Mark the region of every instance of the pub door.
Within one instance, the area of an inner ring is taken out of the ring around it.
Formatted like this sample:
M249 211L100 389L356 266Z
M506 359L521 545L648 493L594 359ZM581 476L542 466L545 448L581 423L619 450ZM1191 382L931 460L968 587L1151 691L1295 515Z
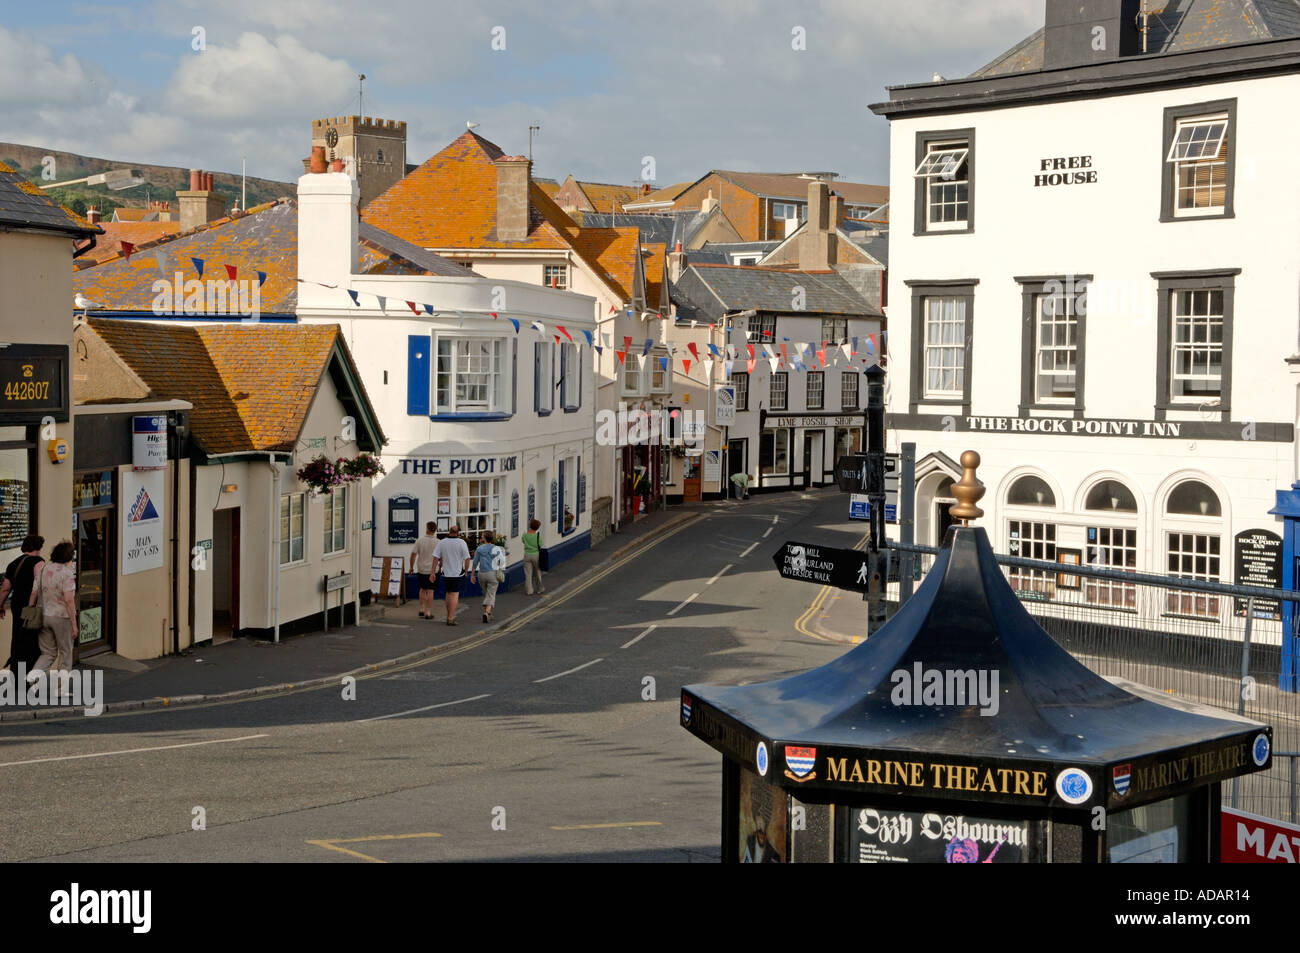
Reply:
M113 649L114 642L114 609L110 583L115 577L113 519L115 511L109 508L78 511L75 550L76 584L76 605L78 613L78 635L74 652L78 658Z
M735 498L736 493L735 485L730 481L733 474L747 472L747 439L729 439L728 446L727 470L723 475L723 484L729 497Z
M239 508L216 510L213 517L213 549L211 554L212 592L212 635L214 644L230 640L239 635L240 623L239 605L240 599L240 547L241 513Z
M682 460L683 488L683 502L689 503L702 501L702 486L701 471L702 457L685 456Z

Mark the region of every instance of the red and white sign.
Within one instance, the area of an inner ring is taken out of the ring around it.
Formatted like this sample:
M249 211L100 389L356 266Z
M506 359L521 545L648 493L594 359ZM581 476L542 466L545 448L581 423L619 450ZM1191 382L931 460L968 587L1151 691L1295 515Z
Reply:
M1221 811L1221 863L1300 863L1300 826L1223 807Z

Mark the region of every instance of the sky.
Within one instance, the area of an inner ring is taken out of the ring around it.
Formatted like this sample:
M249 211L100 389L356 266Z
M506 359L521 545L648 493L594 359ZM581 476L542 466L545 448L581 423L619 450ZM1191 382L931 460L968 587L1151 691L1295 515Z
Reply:
M0 0L0 140L114 159L236 172L246 155L248 174L293 182L301 173L313 119L358 112L358 74L364 73L364 114L408 122L408 162L423 162L477 122L476 132L512 154L527 154L529 125L540 125L533 142L534 176L625 183L641 181L651 156L655 186L696 179L710 169L838 172L844 180L888 184L888 123L867 107L888 98L886 86L965 76L1033 32L1042 23L1044 0L823 0L817 4L786 0L509 0L176 0L112 3Z

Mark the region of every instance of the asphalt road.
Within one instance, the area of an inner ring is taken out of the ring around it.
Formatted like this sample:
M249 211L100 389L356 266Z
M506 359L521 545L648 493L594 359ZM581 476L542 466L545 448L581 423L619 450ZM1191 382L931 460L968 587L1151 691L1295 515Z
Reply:
M779 579L770 556L786 538L850 547L862 534L845 517L845 497L834 491L769 496L744 507L719 509L608 565L585 585L477 644L355 682L353 699L345 685L201 706L0 726L0 779L6 803L0 815L0 860L321 862L515 860L642 861L718 861L720 757L678 726L679 687L689 683L763 680L825 663L847 649L796 626L818 593L817 587Z

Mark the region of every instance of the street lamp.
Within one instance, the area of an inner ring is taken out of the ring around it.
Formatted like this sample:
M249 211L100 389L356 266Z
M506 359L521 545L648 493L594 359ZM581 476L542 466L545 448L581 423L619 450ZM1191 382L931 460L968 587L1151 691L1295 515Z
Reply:
M115 191L122 190L143 184L145 180L143 173L137 169L119 169L101 173L78 179L44 185L39 186L42 190L82 183L89 185L101 185Z

